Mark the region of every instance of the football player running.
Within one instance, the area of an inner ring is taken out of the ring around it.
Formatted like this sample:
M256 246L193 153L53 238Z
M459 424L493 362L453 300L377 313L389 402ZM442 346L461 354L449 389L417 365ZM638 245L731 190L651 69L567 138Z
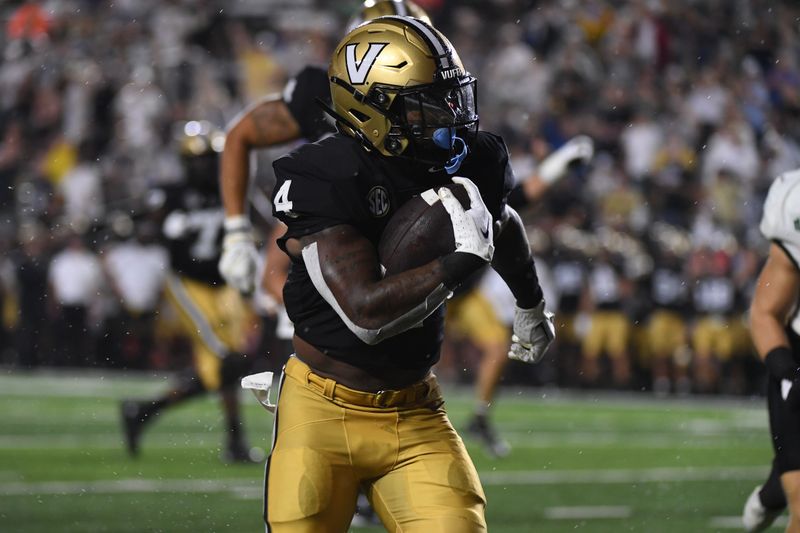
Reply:
M283 94L269 96L250 107L234 120L228 130L221 168L221 185L226 213L226 236L219 266L221 275L228 283L247 295L255 290L258 258L250 222L245 213L248 182L250 155L254 149L270 147L302 139L312 142L334 132L335 128L316 103L317 98L330 104L330 93L326 70L316 66L307 66L287 84ZM476 403L475 412L469 423L469 430L486 448L492 456L504 456L509 452L508 444L499 437L489 421L488 412L507 361L509 334L504 327L494 328L496 340L489 349L482 346L483 356L476 381ZM587 136L577 136L546 157L535 174L520 180L513 195L519 202L537 202L550 186L561 178L574 161L588 162L593 154L593 143ZM347 25L351 29L364 22L385 15L411 16L430 23L428 15L413 2L398 0L368 1ZM288 256L267 250L266 265L261 282L263 288L279 305L283 303L282 288L285 281L285 266ZM267 242L272 243L285 229L279 222ZM487 317L475 317L480 323Z
M767 529L788 504L790 515L786 532L800 533L800 312L797 305L800 292L800 168L779 176L771 186L766 199L760 229L771 242L768 258L760 274L750 308L751 333L756 348L768 369L768 385L767 396L771 435L775 454L771 473L765 484L754 489L744 507L743 522L747 531L755 532Z
M510 288L516 299L512 356L528 362L539 362L554 337L552 315L547 312L521 219L504 201L513 178L504 142L495 135L477 130L475 79L467 73L448 39L425 22L406 17L383 17L361 25L347 35L335 50L329 70L332 110L340 132L317 143L305 145L274 163L277 181L273 197L274 213L288 228L278 243L291 259L291 269L284 290L284 304L295 326L294 349L281 378L272 449L266 470L265 519L271 531L345 531L355 510L357 490L364 489L387 530L485 531L485 497L472 461L447 417L436 379L430 370L439 357L445 300L465 277L490 262ZM429 202L441 202L450 216L457 250L413 270L384 278L376 252L383 228L399 206L425 190ZM444 186L452 181L465 186L471 202L466 210Z
M270 95L251 106L234 119L228 129L221 165L220 184L225 211L223 252L219 262L219 270L226 283L244 294L251 294L257 290L258 254L250 221L246 213L246 202L250 168L250 156L254 150L288 143L300 140L314 142L336 131L333 121L324 112L317 100L331 104L327 69L312 65L304 68L287 83L281 95ZM289 257L275 246L276 239L285 232L285 226L278 221L273 227L264 253L265 263L260 282L261 288L278 306L278 314L275 348L284 344L286 318L282 292L289 266ZM430 18L424 10L410 0L365 0L358 12L348 21L348 31L366 21L387 15L412 16L430 24ZM359 499L357 519L374 520L374 515L361 495ZM280 369L289 355L289 350L282 354L273 349L269 368Z
M139 401L127 400L122 403L122 417L128 451L132 456L138 456L142 431L165 410L207 392L220 392L227 433L226 445L222 455L224 460L230 462L254 462L259 459L246 444L239 408L239 378L250 369L252 359L243 354L245 335L246 308L237 291L224 284L216 268L220 253L223 217L217 180L218 156L224 145L224 133L206 121L190 121L179 125L181 129L179 147L185 174L185 183L152 190L149 194L148 207L160 213L164 240L170 255L170 272L167 278L167 297L179 316L182 332L191 340L193 367L182 373L172 388L157 398Z

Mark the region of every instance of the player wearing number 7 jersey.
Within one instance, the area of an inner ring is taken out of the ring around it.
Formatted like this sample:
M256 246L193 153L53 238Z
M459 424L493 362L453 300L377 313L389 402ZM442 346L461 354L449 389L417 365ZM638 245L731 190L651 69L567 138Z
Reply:
M222 236L223 212L220 204L217 177L218 156L224 145L224 132L201 120L175 124L177 149L180 153L184 177L181 183L150 190L146 204L161 223L163 239L170 255L170 272L167 277L167 297L179 318L181 333L191 341L193 366L182 373L171 389L155 399L122 402L123 427L130 455L137 455L143 430L166 409L207 392L220 392L227 436L222 459L233 462L250 462L253 458L245 441L239 410L239 377L248 371L252 360L242 353L245 336L245 307L238 292L224 284L217 270Z

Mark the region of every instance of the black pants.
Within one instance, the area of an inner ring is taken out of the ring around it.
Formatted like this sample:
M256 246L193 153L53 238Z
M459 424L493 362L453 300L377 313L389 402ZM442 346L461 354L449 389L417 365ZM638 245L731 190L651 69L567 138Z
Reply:
M775 455L775 466L780 474L794 470L800 470L800 412L793 409L783 400L781 393L781 380L769 375L768 380L767 395L770 427Z
M94 364L94 357L91 351L92 343L90 337L90 332L87 326L87 318L88 312L86 306L80 305L70 306L66 305L61 307L60 314L56 328L58 335L56 342L56 348L57 360L53 362L58 366L88 366Z

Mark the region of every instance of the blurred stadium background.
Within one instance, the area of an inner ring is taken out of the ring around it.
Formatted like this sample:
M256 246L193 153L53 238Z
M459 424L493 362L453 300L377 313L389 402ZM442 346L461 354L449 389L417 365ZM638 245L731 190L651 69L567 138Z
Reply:
M558 343L540 366L510 365L494 417L515 448L508 458L493 461L470 443L490 500L488 519L493 531L713 531L734 528L745 497L768 470L771 453L762 392L763 372L748 339L745 312L767 245L757 231L764 195L773 177L800 164L800 5L790 0L541 0L419 0L479 80L480 126L504 135L520 178L535 172L536 162L577 133L593 137L597 153L591 165L575 169L523 213L559 322ZM187 344L176 331L173 312L161 301L165 252L148 211L148 191L188 179L180 158L180 141L192 121L206 121L221 128L249 103L277 91L306 64L324 64L359 2L308 0L7 0L0 5L0 427L0 531L224 531L260 529L260 469L219 463L220 414L210 398L176 410L154 430L138 463L125 457L118 419L118 399L151 393L188 362ZM460 342L439 367L456 427L466 419L478 355L468 342ZM272 160L290 147L259 151L253 213L262 236L268 235ZM138 284L122 289L114 251L124 246L149 259L136 266ZM249 401L246 420L251 441L267 445L271 418ZM256 311L245 334L256 352L271 334Z

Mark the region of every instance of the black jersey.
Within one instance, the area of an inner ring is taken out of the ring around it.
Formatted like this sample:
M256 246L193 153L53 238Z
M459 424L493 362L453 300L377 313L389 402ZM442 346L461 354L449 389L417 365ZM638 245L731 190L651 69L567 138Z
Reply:
M302 137L310 141L315 141L336 131L333 122L318 104L316 100L319 99L331 105L329 82L326 70L313 66L307 66L295 77L286 84L283 94L283 99L293 117L300 127Z
M603 261L596 261L588 276L588 283L595 306L598 310L618 310L622 308L623 299L621 281L623 277L621 270L615 263Z
M387 158L367 151L355 140L339 133L316 143L305 145L273 163L277 180L273 196L274 214L289 227L278 243L285 250L285 239L303 237L336 225L346 224L354 227L377 247L383 230L394 212L409 199L427 189L451 182L444 172L430 172L397 158ZM324 353L362 368L381 367L417 368L432 366L438 359L442 336L443 308L429 316L421 325L373 346L365 344L352 333L333 309L316 290L301 259L294 259L284 290L284 303L297 335ZM499 136L479 131L470 153L456 174L471 179L479 188L485 203L494 218L499 220L513 178L506 146Z
M574 259L559 259L552 267L552 273L559 300L558 305L558 312L564 314L572 314L578 311L583 289L585 284L586 272L585 262Z
M689 290L683 272L676 268L672 268L664 266L658 266L652 273L650 281L650 289L651 299L654 306L660 309L666 309L678 312L686 311L689 306Z
M692 294L695 311L699 314L716 316L721 318L732 316L737 309L739 295L733 281L726 276L720 276L708 275L698 279L695 283Z
M210 285L224 284L217 267L222 245L224 212L221 204L218 189L211 187L195 187L191 183L165 187L151 191L150 195L157 196L163 218L162 234L169 253L171 269L176 273Z

